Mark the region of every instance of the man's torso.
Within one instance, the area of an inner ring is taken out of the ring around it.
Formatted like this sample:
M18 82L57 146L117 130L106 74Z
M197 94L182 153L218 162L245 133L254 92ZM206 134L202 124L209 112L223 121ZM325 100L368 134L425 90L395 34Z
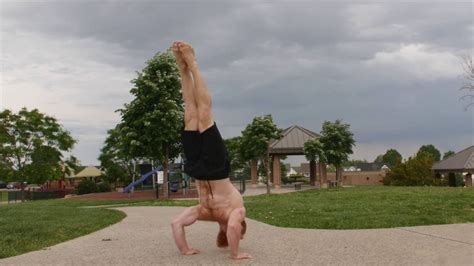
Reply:
M227 177L226 179L210 181L198 180L197 185L200 202L200 211L199 220L214 221L221 223L227 223L230 213L237 208L243 207L243 200L241 195Z

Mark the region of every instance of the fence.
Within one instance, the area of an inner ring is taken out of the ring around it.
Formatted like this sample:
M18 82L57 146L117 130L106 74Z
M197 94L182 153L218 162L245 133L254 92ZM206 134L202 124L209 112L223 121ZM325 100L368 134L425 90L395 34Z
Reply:
M17 202L37 200L51 199L60 198L64 198L65 194L70 194L71 191L66 190L48 191L41 191L15 190L13 191L0 191L0 203L6 203Z

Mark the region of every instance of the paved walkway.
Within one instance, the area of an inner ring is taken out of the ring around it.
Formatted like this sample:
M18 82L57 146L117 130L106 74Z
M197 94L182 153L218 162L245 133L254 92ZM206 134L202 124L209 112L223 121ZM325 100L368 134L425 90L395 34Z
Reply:
M122 207L117 209L127 212L127 217L121 222L91 234L41 250L10 258L0 260L0 265L215 265L379 265L474 265L474 224L465 224L411 227L390 229L356 230L328 230L279 228L248 219L248 233L241 243L241 251L251 253L255 258L251 260L241 261L232 261L229 257L229 250L216 248L215 243L218 227L215 223L205 222L197 222L186 230L189 245L201 250L201 255L181 256L175 247L171 233L170 222L184 208L174 207Z

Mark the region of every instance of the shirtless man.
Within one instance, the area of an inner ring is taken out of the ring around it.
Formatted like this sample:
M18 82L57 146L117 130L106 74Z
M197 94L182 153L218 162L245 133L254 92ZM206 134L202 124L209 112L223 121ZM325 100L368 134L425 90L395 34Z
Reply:
M226 149L213 117L211 97L197 65L194 51L191 45L184 42L176 41L171 47L180 71L182 86L182 93L185 105L184 121L185 127L182 133L184 151L186 158L185 172L196 179L200 203L196 206L187 209L172 221L172 231L175 242L182 255L199 254L199 250L189 247L185 237L184 227L192 224L197 220L218 222L219 230L217 237L217 246L223 248L230 246L231 258L239 260L253 258L248 254L239 252L239 243L246 231L245 212L242 196L232 184L228 177L230 166Z

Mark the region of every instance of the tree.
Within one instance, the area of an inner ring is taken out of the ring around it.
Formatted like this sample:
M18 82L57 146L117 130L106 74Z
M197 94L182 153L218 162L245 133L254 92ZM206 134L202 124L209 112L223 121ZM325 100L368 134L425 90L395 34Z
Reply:
M312 139L307 141L304 145L304 153L307 160L310 161L310 177L311 185L314 185L316 177L314 176L316 167L315 161L317 160L321 163L326 163L327 161L326 155L325 155L324 151L325 149L322 143L317 139ZM321 186L322 184L322 179L321 181Z
M76 142L71 136L69 132L60 125L55 118L46 115L40 112L37 108L30 111L23 107L17 114L7 109L0 113L0 157L6 162L2 163L2 168L11 170L10 175L10 180L21 181L25 181L32 183L41 184L48 180L57 179L62 177L62 169L61 164L62 152L67 152L71 150Z
M443 160L450 156L455 154L455 152L451 150L450 150L446 152L445 152L443 156Z
M130 182L134 173L133 165L133 161L131 157L124 152L124 136L121 131L122 124L118 124L114 129L108 130L108 136L105 141L104 145L101 150L101 153L98 158L101 163L101 167L105 170L104 178L110 183L114 183L116 187L116 182L121 182L126 183Z
M230 138L224 140L225 145L227 148L231 167L231 171L229 175L232 177L237 177L238 175L242 175L243 171L247 164L246 161L241 158L240 153L240 148L242 140L242 139L243 138L241 136Z
M389 166L394 166L398 163L402 161L402 156L397 150L393 149L390 149L386 151L382 158L382 163L385 163L391 165Z
M464 73L464 77L466 81L460 89L461 90L465 92L465 93L464 97L463 95L460 100L464 100L468 101L467 105L465 107L466 112L468 109L474 105L474 86L472 82L474 82L474 66L472 58L472 56L465 56L464 58L463 56L463 61L462 65Z
M270 141L276 139L280 139L282 135L282 130L277 127L274 123L271 115L266 115L259 117L255 117L252 122L245 129L242 133L242 139L240 151L241 158L246 161L259 160L264 164L268 177L270 176L269 147ZM269 178L267 178L267 194L270 194Z
M384 185L405 186L411 186L434 185L440 185L444 184L442 181L435 178L431 170L434 160L432 155L426 152L421 151L417 153L415 157L410 157L406 162L397 164L391 171L387 173L387 175L384 179Z
M343 124L341 120L338 119L333 123L326 121L323 124L321 132L321 136L319 140L322 144L324 148L324 153L326 157L328 163L336 165L336 179L341 183L342 171L341 166L343 162L348 160L348 156L353 153L352 148L355 144L355 140L353 138L353 134L350 130L350 124Z
M169 161L177 157L181 151L181 131L183 127L183 103L180 91L181 86L179 72L174 57L169 50L163 53L159 52L151 59L147 63L145 67L132 82L134 86L130 91L135 98L128 104L125 104L125 108L120 110L123 124L121 131L124 136L124 152L131 158L142 158L151 161L159 161L163 167L164 173L164 196L168 198L168 169Z
M437 149L436 149L434 145L430 144L429 145L425 145L421 146L418 152L418 153L423 152L424 152L431 155L433 157L434 161L439 161L441 157L440 151Z
M357 159L352 159L354 160L348 160L344 162L343 162L341 166L346 167L355 166L362 163L367 163L369 162L365 159L361 160Z
M385 155L378 155L374 161L374 163L379 163L377 164L383 163L383 156Z

